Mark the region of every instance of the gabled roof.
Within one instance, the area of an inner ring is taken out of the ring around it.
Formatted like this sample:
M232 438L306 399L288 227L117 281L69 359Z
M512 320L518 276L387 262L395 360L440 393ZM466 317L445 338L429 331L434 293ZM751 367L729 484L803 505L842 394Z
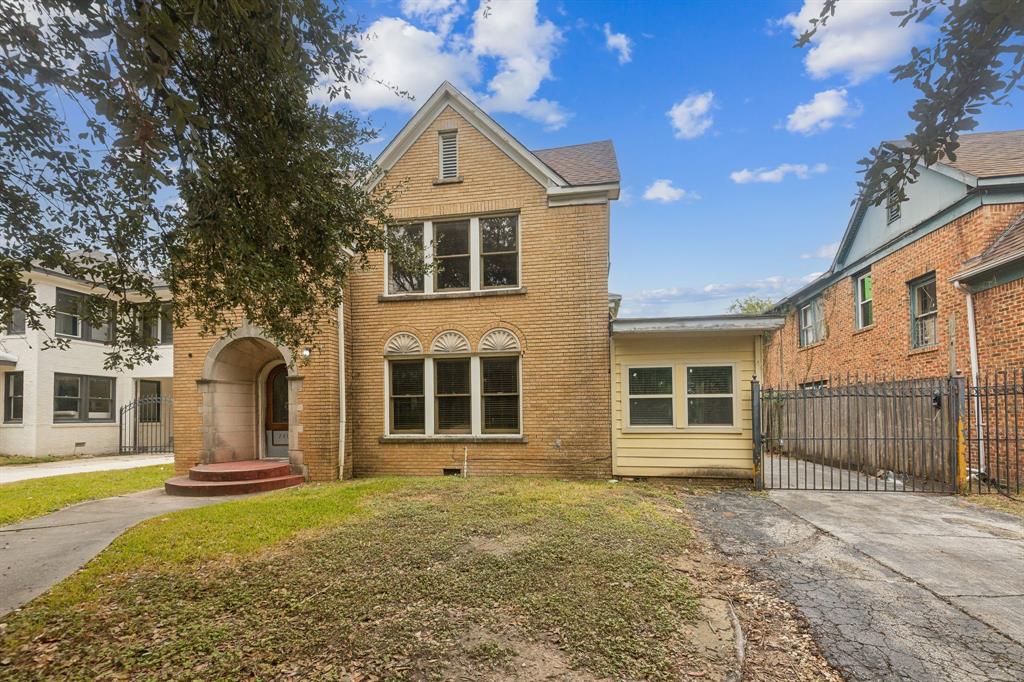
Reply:
M618 183L620 178L614 146L611 140L594 142L546 149L533 150L536 156L573 186L592 185L612 183Z
M1024 211L1012 219L1004 231L999 234L987 248L962 271L953 279L967 279L987 272L1005 264L1018 260L1024 260Z
M591 199L598 186L605 199L618 199L619 174L614 149L610 141L564 147L533 152L523 145L492 118L448 81L444 81L390 142L376 160L376 166L385 171L389 171L436 118L449 106L527 172L553 196L558 196L561 202L570 201L577 188L586 188Z

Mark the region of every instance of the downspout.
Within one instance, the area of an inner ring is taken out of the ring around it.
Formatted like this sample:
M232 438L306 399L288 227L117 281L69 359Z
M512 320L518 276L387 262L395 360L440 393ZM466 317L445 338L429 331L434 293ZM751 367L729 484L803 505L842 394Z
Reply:
M972 292L959 281L953 281L954 288L966 294L968 325L972 384L977 387L979 380L979 363L975 312ZM980 395L975 391L974 400L976 429L978 436L979 458L979 473L984 474L986 470L986 457L984 439L984 430L981 414Z
M346 394L345 336L344 319L344 291L343 293L343 301L338 308L338 341L339 363L339 457L338 463L339 469L339 480L344 480L345 464L346 422Z

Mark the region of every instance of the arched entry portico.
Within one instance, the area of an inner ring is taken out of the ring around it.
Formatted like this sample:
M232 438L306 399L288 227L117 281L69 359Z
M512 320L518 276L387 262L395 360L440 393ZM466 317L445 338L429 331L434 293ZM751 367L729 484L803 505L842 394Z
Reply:
M202 427L203 445L199 463L207 464L231 461L276 458L289 461L294 473L304 473L302 454L298 447L298 437L301 427L297 422L299 412L297 403L302 377L296 373L290 352L271 343L254 326L246 324L213 345L206 357L201 378L197 382L202 398Z

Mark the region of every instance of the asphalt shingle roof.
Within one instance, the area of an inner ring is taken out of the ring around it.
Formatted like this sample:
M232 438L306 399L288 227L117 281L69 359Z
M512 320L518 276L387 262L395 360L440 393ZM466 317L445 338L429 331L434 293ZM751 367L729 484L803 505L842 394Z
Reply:
M1024 257L1024 211L1012 219L1005 230L1001 233L995 239L976 260L970 263L970 270L975 270L994 263L998 263L1015 256Z
M960 170L980 178L985 178L1018 175L1024 175L1024 130L966 134L959 137L960 146L956 153L956 160L943 159L940 163Z
M536 156L570 184L574 186L603 184L620 182L620 175L613 143L609 140L532 151Z

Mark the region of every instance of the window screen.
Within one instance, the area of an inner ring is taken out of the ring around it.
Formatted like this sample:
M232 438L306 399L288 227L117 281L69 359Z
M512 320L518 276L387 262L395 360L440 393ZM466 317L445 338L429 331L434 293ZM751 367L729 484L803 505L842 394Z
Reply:
M435 256L435 288L439 290L466 289L470 288L470 241L469 236L470 220L461 220L434 224Z
M423 433L425 421L424 360L390 361L391 417L391 431L398 433Z
M483 432L488 433L517 433L519 429L519 379L518 375L519 357L485 357L481 359L483 406Z
M436 360L434 364L435 382L436 419L438 432L459 433L467 433L471 431L471 397L470 364L469 358L451 360Z
M729 366L689 366L687 370L687 423L691 426L715 426L730 425L734 424L733 411L733 368Z
M422 271L412 271L393 261L389 261L390 278L389 283L389 294L401 293L422 292L424 288L424 277ZM394 236L406 243L414 255L422 263L423 255L423 223L416 223L394 227Z
M21 422L23 419L23 404L24 376L23 372L9 372L4 375L4 411L3 418L4 422L13 423Z
M632 368L628 369L629 421L630 426L669 426L673 424L672 367L651 367L649 368Z
M518 285L518 215L480 218L481 242L481 265L482 287L509 287Z

